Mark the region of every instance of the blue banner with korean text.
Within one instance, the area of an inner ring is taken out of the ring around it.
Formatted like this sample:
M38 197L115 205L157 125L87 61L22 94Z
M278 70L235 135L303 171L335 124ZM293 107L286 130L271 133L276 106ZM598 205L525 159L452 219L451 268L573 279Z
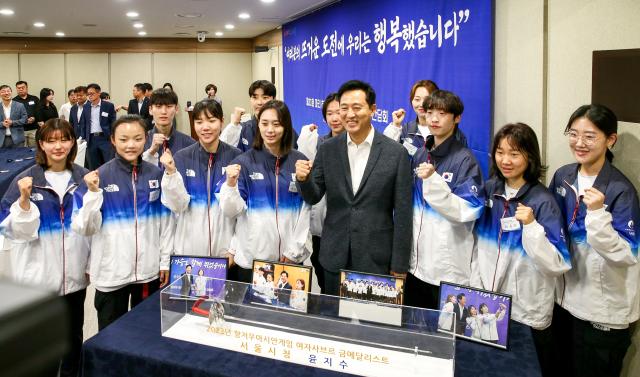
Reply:
M492 118L493 63L493 0L350 0L334 4L283 26L284 98L291 111L295 128L299 131L302 125L316 123L322 136L330 131L323 121L321 110L324 98L347 80L358 79L371 83L377 94L377 110L373 118L373 126L381 132L392 120L392 112L400 107L407 111L405 122L416 118L410 99L410 90L414 82L427 79L432 80L442 89L449 90L459 95L465 105L460 126L486 175L487 170Z

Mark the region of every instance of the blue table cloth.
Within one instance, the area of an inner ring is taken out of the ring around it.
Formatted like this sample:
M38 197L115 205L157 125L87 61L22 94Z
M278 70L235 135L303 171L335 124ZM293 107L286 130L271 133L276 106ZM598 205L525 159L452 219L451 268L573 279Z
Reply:
M108 327L86 342L83 347L83 375L87 377L98 376L155 376L179 376L183 377L198 376L252 376L320 376L325 377L346 375L341 373L284 362L173 339L162 337L161 333L159 293L156 293ZM455 376L484 376L499 377L503 376L536 377L541 375L530 331L527 327L512 321L510 337L510 349L507 351L462 340L457 340L456 349Z
M0 148L0 198L2 197L15 177L21 172L35 164L35 148L18 147L14 148Z

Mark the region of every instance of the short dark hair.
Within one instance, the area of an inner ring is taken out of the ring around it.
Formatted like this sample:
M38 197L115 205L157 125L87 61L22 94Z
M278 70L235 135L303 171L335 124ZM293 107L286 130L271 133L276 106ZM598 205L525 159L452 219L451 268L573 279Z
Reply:
M87 87L85 86L78 86L74 88L74 91L75 93L80 92L87 93Z
M185 266L185 270L188 266L189 267L193 268L192 265L188 264Z
M322 110L323 119L326 121L326 117L327 109L329 104L334 101L338 101L339 103L339 99L337 93L333 92L335 93L330 93L325 99L323 103Z
M570 130L573 123L580 118L585 118L592 122L598 129L604 133L606 137L617 133L618 127L618 122L617 117L613 111L604 105L598 104L590 104L588 105L583 105L574 111L569 120L565 129L565 133ZM609 162L612 162L614 157L613 153L608 148L606 152L606 157Z
M280 144L280 148L283 155L287 154L292 150L293 134L293 130L290 112L286 104L279 100L270 100L262 106L258 114L257 121L259 126L261 115L267 110L272 109L276 111L280 125L284 128L284 130ZM254 139L253 148L258 150L263 148L264 142L258 129Z
M15 86L18 87L16 86L21 85L23 84L27 86L28 86L28 83L27 82L23 80L20 80L16 82Z
M409 102L412 102L416 92L418 88L422 87L426 88L429 94L430 94L438 90L439 90L439 88L436 83L430 80L417 80L413 85L410 92Z
M87 90L91 88L92 88L96 91L99 92L101 91L101 87L96 83L91 83L87 85Z
M205 91L207 94L209 90L213 88L216 93L217 93L218 90L216 85L214 84L209 84L205 87Z
M464 296L465 298L465 294L463 293L461 293L456 296L457 300L461 300Z
M365 82L358 80L350 80L341 85L337 93L338 99L341 100L341 98L344 93L349 91L360 90L364 92L366 96L366 101L369 106L370 107L376 104L376 94L374 90L371 85Z
M116 130L119 126L123 124L127 124L136 123L140 125L145 132L146 136L146 129L147 125L144 119L139 116L140 115L134 114L128 114L120 117L112 124L111 129L111 138L115 138L115 134Z
M135 85L134 83L134 87L138 90L140 91L144 91L146 90L146 86L142 83L136 83Z
M73 93L75 93L75 90L74 89L70 89L69 91L68 89L67 96L68 97Z
M283 270L280 275L284 274L288 277L289 276L288 272Z
M11 91L12 89L9 85L3 84L4 85L0 85L0 90L4 89L5 88L9 88Z
M196 103L193 108L192 114L194 120L199 119L201 116L212 117L222 120L223 118L223 112L222 108L218 102L214 100L204 100Z
M68 138L73 141L73 145L65 161L65 168L71 170L77 153L77 147L76 136L73 128L68 121L58 118L53 118L46 121L44 125L38 130L38 141L36 144L36 155L35 157L36 163L46 170L49 166L46 154L42 148L40 143L47 139L50 135L57 131L59 131L62 136Z
M153 88L152 84L148 83L143 83L143 84L145 87L145 91L152 91L153 89Z
M164 88L160 88L153 91L150 98L150 106L157 105L178 105L178 97L176 93L172 90Z
M505 139L512 148L522 153L527 158L527 168L525 169L523 178L529 183L534 183L539 181L545 174L547 167L542 164L539 145L536 134L531 127L523 123L511 123L502 127L495 136L491 153L490 175L495 176L504 181L505 179L498 167L495 158L496 152L502 140Z
M429 95L423 102L423 107L425 110L441 110L447 113L452 113L456 117L462 114L464 110L464 106L460 98L452 92L444 90L437 90Z
M106 100L110 99L110 94L107 92L101 92L100 95L101 100Z
M169 82L165 82L167 83L164 83L162 87L164 88L169 87L172 91L173 89L173 87L171 83Z
M274 84L266 80L258 80L253 82L250 86L248 91L249 95L249 97L252 97L254 93L257 89L262 89L265 95L270 96L275 98L276 96L276 88Z

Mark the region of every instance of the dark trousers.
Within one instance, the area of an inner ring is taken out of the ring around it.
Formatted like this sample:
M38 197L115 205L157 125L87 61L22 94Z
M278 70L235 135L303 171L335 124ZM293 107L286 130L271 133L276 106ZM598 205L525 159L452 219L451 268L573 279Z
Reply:
M563 376L582 377L618 377L621 371L624 358L631 343L630 341L631 333L629 328L620 330L612 329L606 331L595 328L590 322L581 320L572 316L568 311L556 305L554 309L554 315L552 327L554 343L556 347L554 353L556 372L564 372Z
M405 285L404 305L436 310L440 310L439 299L439 293L440 287L435 285L430 284L419 279L412 274L408 272Z
M253 281L253 269L245 269L237 265L232 266L229 270L227 278L231 280L251 284Z
M554 365L554 349L552 328L551 326L543 330L538 330L531 328L532 336L536 350L537 355L543 377L553 377L557 370L556 365Z
M82 344L83 344L84 305L86 294L86 288L78 291L62 296L66 304L69 315L69 327L70 331L69 335L70 351L62 358L60 366L60 377L71 376L78 376L80 368Z
M114 151L111 142L107 136L101 135L103 136L92 136L87 148L87 157L89 164L89 170L95 170L103 164L111 160L114 156Z
M324 269L319 261L319 254L321 239L321 237L317 236L312 236L312 247L313 251L310 258L312 265L314 269L318 284L320 288L322 294L325 294L324 279Z
M117 290L110 292L102 292L96 289L94 304L98 317L98 326L99 332L123 315L127 313L130 302L132 308L138 304L159 289L159 279L146 283L138 283L130 284Z
M16 146L18 146L13 143L13 140L11 135L5 135L4 141L2 147L3 148L12 148Z
M339 296L340 288L340 272L334 272L324 269L323 272L324 276L325 294L335 296Z

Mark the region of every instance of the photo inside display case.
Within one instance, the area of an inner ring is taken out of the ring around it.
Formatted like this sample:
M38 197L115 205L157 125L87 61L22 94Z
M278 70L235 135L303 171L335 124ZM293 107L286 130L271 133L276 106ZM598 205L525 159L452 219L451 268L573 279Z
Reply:
M253 266L252 290L250 297L250 302L254 303L274 306L303 312L307 312L308 296L311 287L312 267L256 260L254 259Z
M170 261L170 282L179 282L179 284L172 284L174 293L184 298L195 296L201 297L203 296L216 297L220 295L224 287L224 281L227 276L227 270L228 260L225 258L216 258L196 256L183 256L173 255ZM219 279L221 280L213 280L207 278Z

